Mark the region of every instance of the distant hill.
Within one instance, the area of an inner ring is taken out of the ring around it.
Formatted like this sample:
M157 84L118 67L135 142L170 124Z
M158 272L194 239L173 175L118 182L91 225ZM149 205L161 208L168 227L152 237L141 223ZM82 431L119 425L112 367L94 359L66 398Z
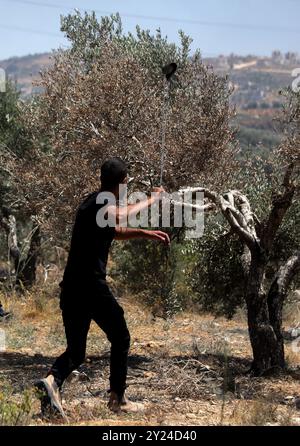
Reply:
M235 123L239 128L238 138L243 149L252 148L259 150L263 153L266 153L279 143L281 136L277 118L282 106L282 97L279 92L291 84L293 80L292 73L293 69L300 66L300 56L296 53L289 52L284 54L279 51L274 51L270 57L258 57L254 55L244 57L232 54L228 56L219 55L219 57L206 59L205 62L213 67L216 72L222 74L228 74L231 81L234 87L234 92L232 96L232 101L236 106L238 111Z
M22 57L14 57L0 62L0 67L5 69L7 75L12 79L16 81L19 88L23 96L28 96L37 92L38 92L38 88L33 86L34 81L38 80L40 71L50 66L51 62L50 55L51 57L51 53L44 53L40 54L29 55Z
M244 57L236 55L222 56L204 59L205 63L214 67L215 71L222 74L228 74L235 87L234 101L237 106L245 109L254 108L272 108L274 104L278 99L278 90L290 84L293 79L291 75L292 69L300 66L300 57L293 53L282 54L279 52L274 52L272 56L263 58L254 56L248 56ZM28 95L35 91L31 83L39 78L39 72L51 65L51 53L43 53L18 57L14 57L0 62L0 67L5 69L7 73L11 78L15 79L21 91L24 96Z
M238 110L237 123L241 129L239 135L242 147L250 147L259 145L268 150L278 142L280 137L274 131L274 118L281 106L281 97L278 92L293 82L292 69L300 66L300 56L295 53L289 53L283 54L275 50L270 57L259 57L251 55L245 57L232 54L228 56L222 56L204 59L205 64L212 66L218 74L228 74L234 88L232 99ZM51 65L51 52L20 57L14 57L0 62L0 67L5 69L8 76L16 81L23 97L38 93L40 88L32 85L34 81L38 80L40 71L45 69Z

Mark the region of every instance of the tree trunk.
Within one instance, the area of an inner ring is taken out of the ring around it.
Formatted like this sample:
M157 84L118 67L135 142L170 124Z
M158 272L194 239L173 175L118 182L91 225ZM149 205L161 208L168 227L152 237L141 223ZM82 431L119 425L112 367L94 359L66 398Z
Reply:
M284 342L282 331L282 314L284 297L279 289L277 279L272 284L268 294L268 298L267 301L268 305L270 322L273 328L274 332L276 336L277 342L276 350L273 351L272 362L272 366L277 366L281 368L285 368Z
M253 357L252 372L256 375L261 375L268 371L281 369L285 368L284 346L284 342L282 334L282 312L284 300L287 294L289 286L293 278L300 270L300 251L295 254L280 268L273 282L267 295L263 287L266 262L263 255L258 251L252 254L248 281L246 289L246 298L248 313L248 323L250 339L253 352Z
M294 277L300 270L300 250L288 259L288 260L279 270L272 283L268 295L268 303L270 322L273 328L277 338L277 348L272 359L273 365L279 366L283 368L285 367L284 347L284 342L282 332L282 313L284 301L287 295L289 287Z
M36 226L33 230L30 242L30 246L25 260L21 262L16 282L20 285L25 288L29 288L35 284L36 278L36 270L38 261L38 257L40 252L41 241L40 236L40 227Z
M7 208L2 208L2 213L3 217L2 217L0 222L5 231L7 236L8 258L9 261L12 260L14 265L13 271L10 270L9 274L14 273L19 269L20 255L20 251L18 246L17 229L17 224L15 216L11 214Z
M277 351L277 346L278 342L273 328L270 322L267 301L267 296L263 286L266 264L263 254L258 251L252 254L251 263L249 273L248 282L246 288L246 299L248 314L248 326L250 339L253 352L253 356L252 373L256 375L261 375L274 366L273 361L274 356Z

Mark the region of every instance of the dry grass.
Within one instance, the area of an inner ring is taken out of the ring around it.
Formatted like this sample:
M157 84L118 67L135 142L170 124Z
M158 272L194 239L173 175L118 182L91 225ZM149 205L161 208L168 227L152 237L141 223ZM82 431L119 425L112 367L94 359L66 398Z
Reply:
M266 425L273 424L277 422L277 405L261 400L248 403L244 401L237 404L232 413L231 417L234 424L243 425L248 425L261 426Z
M199 315L191 313L183 313L168 321L160 318L154 319L150 312L135 302L133 296L122 300L131 334L132 343L129 361L128 394L133 400L145 401L145 412L138 415L114 415L106 408L109 367L109 343L96 325L92 324L88 339L87 360L82 369L87 375L80 375L65 384L63 393L64 405L71 424L150 425L280 425L299 424L299 412L295 407L294 400L299 394L299 358L287 345L287 357L294 370L294 375L287 374L276 378L251 378L246 374L251 362L251 350L244 316L242 312L231 322L221 318L216 319L209 315ZM9 398L14 404L20 404L25 390L30 388L35 379L45 374L55 358L66 346L57 298L49 298L49 293L36 291L22 298L15 296L1 296L1 300L14 312L13 318L0 326L5 329L7 337L7 350L0 358L0 375L14 389ZM25 423L36 424L61 423L54 420L41 420L38 400L34 397Z
M299 351L294 351L291 345L287 345L286 348L285 353L286 351L286 360L288 367L298 367L300 363L300 342L297 342L298 348L299 346Z

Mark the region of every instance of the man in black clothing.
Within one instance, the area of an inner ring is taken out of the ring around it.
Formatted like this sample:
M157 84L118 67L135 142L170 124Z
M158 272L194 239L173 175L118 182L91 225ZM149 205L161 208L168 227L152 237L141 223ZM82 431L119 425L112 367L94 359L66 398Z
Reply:
M76 216L68 259L61 285L60 304L67 342L67 349L54 363L46 378L40 380L36 383L36 387L43 391L42 410L50 408L65 417L61 403L60 392L63 383L70 373L85 360L86 340L91 321L94 320L105 333L111 344L110 375L110 397L108 405L110 409L117 412L121 410L138 410L138 405L126 400L125 395L127 368L127 360L130 343L130 336L124 316L124 311L111 292L106 282L106 266L110 247L113 239L122 240L137 238L142 238L160 241L166 244L170 243L168 235L161 231L152 231L125 227L120 225L128 217L148 207L160 198L163 191L162 187L154 188L150 198L133 205L121 207L104 200L97 200L101 191L119 199L119 186L127 182L127 169L125 164L120 158L111 158L101 166L101 189L89 195L79 207ZM98 225L97 215L105 205L105 216L116 223L112 225Z

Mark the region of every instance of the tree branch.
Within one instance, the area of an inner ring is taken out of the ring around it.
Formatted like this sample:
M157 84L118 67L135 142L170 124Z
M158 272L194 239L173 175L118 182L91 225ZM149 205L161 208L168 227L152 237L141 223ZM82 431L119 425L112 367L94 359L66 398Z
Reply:
M291 283L293 279L300 271L300 251L298 251L290 257L285 264L281 266L272 283L269 294L272 294L272 290L278 289L279 294L285 296Z
M187 188L179 190L179 194L183 195L187 192L193 192L191 193L201 192L204 194L204 198L208 199L218 207L230 225L232 229L248 247L250 249L254 249L259 242L256 232L254 223L254 219L249 202L246 197L236 190L226 192L223 196L206 188L200 187L195 187L193 188Z
M287 167L284 176L282 185L285 191L277 193L273 198L272 203L272 208L270 212L269 216L263 226L262 234L261 238L264 248L269 251L275 238L277 232L286 213L290 207L295 193L295 185L292 183L291 178L295 164L291 163Z

